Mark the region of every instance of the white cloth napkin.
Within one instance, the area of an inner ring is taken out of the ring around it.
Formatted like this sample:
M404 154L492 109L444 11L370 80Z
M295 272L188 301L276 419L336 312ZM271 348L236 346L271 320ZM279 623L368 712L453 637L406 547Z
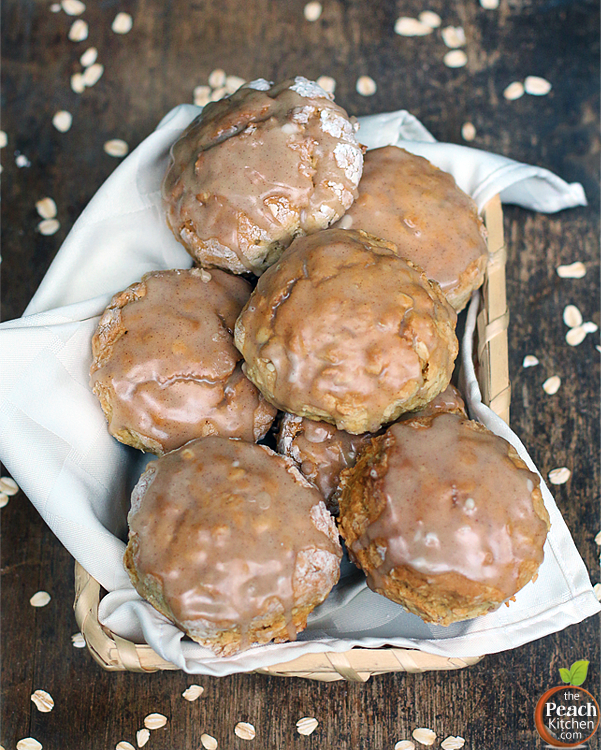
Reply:
M189 104L173 109L148 138L123 161L90 202L68 236L22 318L0 324L3 356L0 360L0 453L2 460L65 547L109 593L100 604L101 621L120 636L151 645L159 654L189 672L222 675L284 662L310 652L347 650L354 646L377 647L388 644L450 656L475 656L512 648L568 626L600 611L584 565L547 487L542 488L552 523L538 580L525 586L512 604L486 616L447 627L427 625L392 602L367 590L362 575L346 560L340 582L323 605L312 614L308 628L295 643L261 646L230 658L219 658L191 641L136 594L122 565L129 494L148 458L110 438L99 404L89 389L90 341L99 317L112 296L151 270L191 266L190 258L167 229L161 209L160 186L171 144L200 110ZM481 208L493 194L528 208L551 211L586 203L581 185L568 185L550 172L470 148L438 143L412 115L403 111L361 119L360 140L369 147L391 144L401 145L451 172L461 186L475 198ZM482 403L471 363L471 345L478 303L475 298L469 311L463 351L469 409L481 422L513 443L529 466L533 464L513 432Z

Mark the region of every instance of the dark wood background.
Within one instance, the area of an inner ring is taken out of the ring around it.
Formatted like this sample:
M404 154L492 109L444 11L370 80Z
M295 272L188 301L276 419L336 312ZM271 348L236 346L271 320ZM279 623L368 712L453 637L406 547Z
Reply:
M406 108L419 117L438 139L462 144L461 125L470 120L478 131L473 145L551 169L567 180L583 182L591 205L549 216L506 207L505 228L509 242L510 362L513 390L512 423L544 475L557 466L569 466L573 477L553 491L594 582L598 581L599 481L598 334L590 334L578 348L566 345L562 310L567 303L577 304L586 319L599 323L599 3L562 0L501 0L498 10L484 10L476 0L323 0L322 18L310 24L303 17L303 0L94 0L81 16L89 23L89 39L75 44L66 37L74 18L50 11L51 0L4 0L2 7L2 109L8 144L3 150L2 247L2 315L4 320L20 316L77 216L118 162L103 152L104 141L118 137L135 147L172 106L192 100L192 93L216 67L244 78L329 75L337 79L336 101L356 115ZM2 630L3 748L13 750L18 739L33 735L47 750L107 750L123 739L132 743L148 712L159 711L170 718L167 727L153 733L147 748L197 750L203 731L217 737L220 749L255 747L264 750L295 748L390 750L417 726L432 727L441 739L461 734L470 750L520 750L543 747L534 729L533 712L539 694L560 681L558 669L582 658L591 661L586 687L599 699L599 621L597 617L512 651L487 657L474 667L451 673L399 674L376 677L365 684L321 684L298 679L243 675L221 678L190 677L181 672L148 674L103 673L85 651L72 648L73 562L21 492L2 511ZM438 31L424 38L403 38L394 33L394 20L429 9L439 13L444 25L464 26L468 66L451 70L441 62L446 50ZM95 45L106 71L98 83L78 96L68 85L84 50ZM508 101L501 94L508 84L532 74L542 76L554 85L549 95ZM57 202L60 231L49 237L38 234L35 201L49 195ZM38 687L50 692L56 703L52 713L40 714L29 699ZM588 272L583 279L559 279L556 266L582 260ZM129 35L113 34L110 24L118 11L129 11L135 22ZM316 716L320 725L311 737L299 737L294 726L301 716ZM59 133L50 122L58 109L71 111L74 123L68 133ZM376 95L363 98L354 89L359 75L370 75L378 84ZM255 724L257 739L247 744L232 733L239 720ZM193 681L205 686L205 695L193 704L182 700L181 691ZM49 606L34 611L27 601L38 588L52 593ZM540 384L555 373L563 380L558 394L549 397ZM536 354L541 364L525 370L521 365L525 354ZM32 165L19 168L14 161L21 152Z

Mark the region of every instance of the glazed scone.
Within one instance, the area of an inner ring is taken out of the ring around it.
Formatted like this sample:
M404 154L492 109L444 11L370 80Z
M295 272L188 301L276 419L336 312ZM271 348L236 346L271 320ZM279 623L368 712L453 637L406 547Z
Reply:
M173 146L170 163L163 184L163 194L169 226L197 263L205 267L220 267L236 273L252 272L259 275L278 258L294 237L323 229L340 217L352 205L362 171L363 151L355 136L355 129L346 112L332 101L332 97L316 84L300 76L275 86L263 80L247 84L229 97L207 105Z
M363 174L359 186L359 196L345 215L335 226L361 230L393 242L397 247L400 255L419 265L430 279L436 280L456 312L464 308L474 290L481 286L488 257L485 228L474 201L458 187L452 175L435 167L427 160L395 146L388 146L365 153Z
M101 318L92 342L93 360L90 372L90 382L106 416L110 433L121 442L159 455L176 448L193 438L214 434L255 442L266 434L277 412L244 375L241 368L241 357L233 343L233 329L236 318L249 296L251 287L244 279L216 270L185 269L153 272L115 296Z
M285 413L281 419L278 434L278 452L293 459L303 475L320 490L330 511L335 514L338 509L333 497L338 485L340 473L343 469L353 465L358 451L371 440L372 433L364 433L360 435L353 435L337 428L327 422L310 420L296 415Z
M230 655L255 644L293 640L306 625L308 614L324 600L339 578L341 549L334 521L326 509L320 493L297 471L292 462L266 447L225 438L211 437L197 439L151 463L134 489L128 521L130 534L123 562L138 593L195 640L220 655Z
M287 412L330 423L352 434L376 431L383 424L395 420L401 413L419 408L448 386L458 348L455 332L456 315L440 291L416 266L398 256L392 244L353 230L330 229L295 240L276 265L264 272L235 325L235 341L245 360L245 372L272 404Z
M353 435L322 421L315 421L287 413L280 420L278 431L278 452L293 459L303 475L317 487L325 498L328 509L334 514L338 514L338 506L335 495L342 470L354 465L359 451L369 443L374 434L369 432L358 435ZM467 416L464 402L459 392L453 385L449 385L446 389L418 411L402 415L401 419L434 415L443 411L457 413Z
M449 386L432 400L416 411L402 415L401 419L412 419L418 417L434 416L443 412L460 414L465 417L468 416L466 410L464 400L459 390L453 385L449 383Z
M340 529L352 559L365 571L369 588L395 601L427 622L444 625L492 612L534 578L543 559L543 549L550 521L543 503L538 476L528 470L511 445L482 426L458 414L442 413L436 415L397 422L362 451L354 467L342 472L340 500Z

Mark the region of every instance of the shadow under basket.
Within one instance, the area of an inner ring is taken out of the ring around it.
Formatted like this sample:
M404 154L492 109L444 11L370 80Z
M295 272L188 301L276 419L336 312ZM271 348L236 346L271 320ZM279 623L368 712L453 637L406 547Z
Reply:
M481 301L477 321L476 372L484 403L509 424L510 387L508 364L508 344L507 331L509 315L506 298L505 268L506 258L503 230L503 216L500 198L496 195L485 207L483 215L488 234L489 259L481 292ZM328 652L305 655L288 662L254 670L259 673L277 676L298 677L329 682L342 679L357 682L365 682L373 675L395 672L417 672L460 669L476 663L483 657L450 658L414 649L386 647L375 649L357 647L343 653ZM98 621L98 608L102 593L101 586L77 561L75 567L75 595L74 608L76 620L92 657L107 671L152 672L162 670L179 670L177 666L163 659L148 644L135 644L115 634Z

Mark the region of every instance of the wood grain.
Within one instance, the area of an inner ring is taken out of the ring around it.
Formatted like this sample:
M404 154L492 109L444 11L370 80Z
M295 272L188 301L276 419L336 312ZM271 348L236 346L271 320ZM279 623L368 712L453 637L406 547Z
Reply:
M303 2L212 0L134 0L90 2L83 16L90 28L88 40L74 44L66 36L73 19L40 0L6 0L2 5L2 126L9 138L3 153L2 248L2 317L6 320L21 315L71 226L118 161L103 152L104 141L122 137L133 149L173 105L192 100L192 92L217 66L244 78L331 75L337 80L336 100L355 115L405 108L417 115L438 139L461 144L462 123L472 121L478 133L472 145L551 169L569 181L582 181L591 205L549 216L505 207L510 321L510 371L513 387L512 424L544 474L558 466L570 467L572 478L553 492L594 582L599 580L598 549L593 540L599 528L599 371L598 336L590 333L580 347L567 346L561 314L566 303L577 304L586 319L599 323L599 122L599 23L597 2L557 0L502 0L498 11L485 11L473 0L419 2L415 0L323 0L323 16L312 24L303 19ZM558 668L583 657L591 661L586 687L599 697L599 623L596 617L515 650L489 656L472 668L455 672L383 675L363 684L319 684L292 678L245 675L224 678L192 677L179 672L146 675L103 673L85 651L72 648L73 561L20 492L3 510L2 574L3 720L0 742L8 750L22 737L34 736L47 748L106 750L124 739L132 743L145 715L156 710L170 718L166 728L153 732L147 748L199 748L202 732L216 736L220 748L332 748L336 750L391 748L418 726L432 727L439 736L462 735L468 749L513 750L540 747L532 717L538 695L559 681ZM393 30L398 15L415 16L426 8L439 13L445 25L462 25L466 31L468 66L452 70L441 63L446 50L438 32L423 38L400 38ZM94 87L77 96L69 87L69 77L80 68L79 57L91 45L96 46L106 72ZM504 87L529 75L542 75L554 84L549 96L504 100ZM61 229L47 238L36 232L35 201L49 194L57 202ZM48 690L56 701L54 711L41 715L28 698L37 688ZM583 260L588 270L584 279L559 279L556 265ZM114 35L110 24L118 11L130 11L135 23L129 35ZM369 74L379 86L374 97L362 97L354 90L357 77ZM320 725L310 737L299 737L294 726L301 716L316 716ZM73 127L61 134L50 123L59 108L73 113ZM237 721L250 721L258 731L253 745L234 736ZM182 690L194 681L205 686L205 695L193 704L181 699ZM41 588L53 595L48 607L33 610L28 598ZM563 379L555 396L544 394L541 382L554 373ZM536 354L541 364L527 370L521 366L525 354ZM16 151L26 155L32 166L17 168Z

